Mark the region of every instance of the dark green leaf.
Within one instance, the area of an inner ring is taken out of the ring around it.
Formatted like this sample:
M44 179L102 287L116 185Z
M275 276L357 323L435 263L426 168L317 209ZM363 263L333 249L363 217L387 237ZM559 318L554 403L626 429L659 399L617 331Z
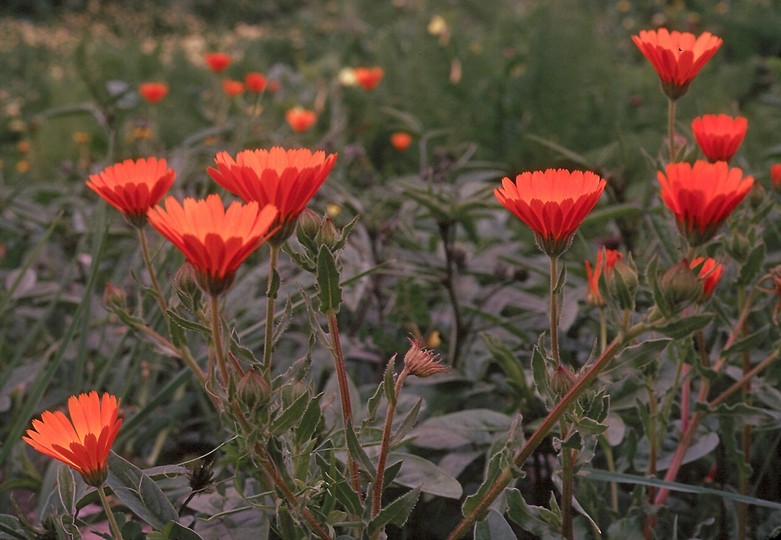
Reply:
M196 533L193 529L184 526L176 522L170 522L163 527L159 533L153 533L149 535L149 540L202 540L202 537Z
M763 341L768 339L769 326L764 326L763 328L743 337L734 343L727 349L722 352L723 356L727 356L740 353L752 351L762 344Z
M395 360L396 356L394 355L387 364L383 380L383 388L387 399L390 405L395 407L397 402L397 398L395 394Z
M59 497L65 511L72 515L74 513L76 500L76 491L73 473L70 467L63 464L58 464L57 477L57 486Z
M178 520L178 514L169 500L157 484L142 471L113 452L110 453L109 460L109 473L106 483L111 489L116 497L138 517L150 525L158 529L164 527L168 522Z
M681 339L697 331L702 329L710 323L713 319L713 314L705 314L684 316L653 329L673 339Z
M737 282L737 286L745 286L749 285L761 269L765 259L766 248L764 243L760 243L754 247L748 256L745 263L741 266L739 276Z
M271 433L275 436L281 436L287 430L298 423L309 406L311 399L309 392L304 392L273 421L271 427Z
M517 536L502 514L493 509L489 509L485 519L476 523L474 529L474 540L516 540Z
M405 417L394 433L391 443L392 445L400 443L406 435L414 426L417 421L423 400L422 398L419 398L415 404Z
M388 457L387 468L399 462L402 462L401 469L395 480L396 484L411 488L419 488L422 492L447 498L458 499L462 496L462 488L459 482L448 472L420 456L399 452L391 452Z
M306 443L312 436L321 422L322 416L320 408L319 396L310 401L302 417L295 434L296 444L300 446Z
M505 497L508 507L508 517L524 529L542 538L557 540L563 538L560 534L560 516L555 512L540 506L529 505L517 489L513 488L505 491Z
M355 432L352 425L348 425L345 430L347 441L348 451L353 460L359 463L363 469L370 477L373 481L375 473L375 466L370 459L361 445Z
M180 316L174 309L168 309L167 314L168 318L182 328L188 330L197 331L204 335L210 335L211 331L209 327L196 321L192 321Z
M317 264L317 278L318 290L319 310L324 314L331 312L338 312L341 301L341 288L339 282L339 274L334 256L325 246L322 245L318 253Z
M610 365L607 369L603 370L603 374L612 372L610 371L627 369L632 370L638 370L657 359L659 355L673 340L669 338L652 339L645 340L636 345L624 349L620 354Z
M421 491L420 489L416 488L395 500L383 508L373 520L369 523L368 530L369 534L372 535L379 531L384 529L386 525L391 524L401 527L405 524L410 514L416 505Z

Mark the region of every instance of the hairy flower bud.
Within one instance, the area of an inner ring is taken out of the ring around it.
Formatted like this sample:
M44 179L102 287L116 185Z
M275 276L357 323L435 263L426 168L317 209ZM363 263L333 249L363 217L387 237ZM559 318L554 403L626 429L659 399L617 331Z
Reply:
M551 374L549 382L551 390L557 398L564 396L574 385L577 379L574 373L568 368L560 364L554 370Z
M105 287L103 294L103 301L106 307L111 311L115 309L125 309L127 305L127 295L124 290L108 282Z
M658 281L656 285L657 293L656 297L658 306L666 317L672 317L678 314L686 307L697 301L702 296L703 286L701 281L690 268L688 263L684 260L667 270Z
M261 373L251 368L244 374L238 382L236 389L239 400L251 410L257 409L267 403L270 393L270 389L269 385Z
M617 257L611 266L609 257L606 264L604 273L605 283L610 300L614 302L620 309L633 311L635 307L635 299L638 287L638 274L637 269L630 252L626 258L621 257Z
M404 367L413 375L423 378L447 371L448 367L440 362L440 356L432 350L424 349L421 338L409 338L410 348L405 355L404 360Z

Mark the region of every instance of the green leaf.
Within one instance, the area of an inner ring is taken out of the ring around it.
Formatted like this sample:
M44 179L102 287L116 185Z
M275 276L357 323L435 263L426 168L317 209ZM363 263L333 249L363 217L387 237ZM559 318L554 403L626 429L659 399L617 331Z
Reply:
M760 243L754 247L748 256L745 263L741 267L737 282L737 286L745 286L749 285L761 269L765 259L766 247L764 243Z
M505 500L508 506L508 517L524 529L539 537L554 540L558 540L564 538L559 534L560 528L560 516L555 512L539 506L529 505L517 489L513 488L505 490Z
M361 445L353 427L348 421L348 425L345 430L347 442L348 451L353 460L357 461L373 481L375 474L375 466L370 459Z
M198 322L189 320L181 316L173 309L167 309L167 317L177 325L186 330L190 330L199 332L204 335L210 335L211 329L207 326Z
M661 352L673 341L669 338L652 339L645 340L636 345L624 349L619 355L602 373L605 374L619 370L626 370L635 371L641 369L648 364L656 360Z
M331 312L338 312L341 301L341 288L339 282L339 274L334 256L325 246L322 245L318 253L317 264L317 275L319 310L324 314Z
M296 444L300 446L306 443L312 436L322 421L322 417L319 400L319 395L310 401L306 409L296 430L295 436Z
M483 498L492 487L503 471L508 463L508 459L503 450L494 454L489 461L487 467L484 479L476 492L466 498L462 506L462 511L463 515L469 514Z
M148 535L149 540L202 540L202 537L192 529L180 524L176 522L169 522L158 532L153 532Z
M388 457L387 468L401 461L401 469L394 482L399 485L411 488L420 488L421 492L452 499L459 499L462 494L462 488L459 482L448 472L420 456L399 452L391 452Z
M488 350L499 365L508 381L518 390L521 395L526 395L529 391L524 368L518 357L501 341L487 332L480 333L480 335Z
M389 404L395 407L397 402L397 397L395 393L395 360L396 356L394 355L387 364L383 379L383 388Z
M159 529L163 528L168 522L178 520L178 514L169 500L157 484L141 470L112 451L109 457L109 473L106 483L111 489L116 497L138 517L153 527Z
M369 523L368 530L370 536L384 529L386 525L390 524L402 527L406 522L410 514L416 505L420 495L421 490L416 488L400 497L384 507L373 520Z
M328 482L327 488L329 493L351 514L357 516L362 514L363 510L363 506L358 495L350 485L346 478L342 477L338 478L333 478L329 472L324 470L324 476Z
M491 508L488 512L484 520L477 522L474 527L474 540L516 540L517 536L502 514Z
M415 445L424 448L442 449L455 448L467 444L488 445L494 442L497 437L506 435L511 425L511 418L504 414L488 409L468 409L465 410L430 418L421 423L412 433Z
M57 477L57 486L59 497L65 511L72 515L73 515L76 507L76 491L73 473L70 467L63 464L58 464Z
M270 430L272 435L276 436L280 436L287 430L298 423L308 408L311 400L311 396L308 392L304 392L273 421Z
M391 445L398 444L414 426L417 421L421 407L423 402L423 398L419 398L415 404L405 417L394 433Z
M681 339L703 328L713 320L713 314L705 314L685 316L663 325L654 327L655 330L673 339Z
M723 356L727 356L740 353L752 351L769 338L769 326L765 326L749 335L743 337L734 343L727 349L722 352Z

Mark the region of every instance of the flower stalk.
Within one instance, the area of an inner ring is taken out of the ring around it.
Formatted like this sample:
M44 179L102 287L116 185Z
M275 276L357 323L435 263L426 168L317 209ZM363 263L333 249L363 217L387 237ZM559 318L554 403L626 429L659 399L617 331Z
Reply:
M275 243L270 243L269 275L266 295L267 297L265 327L264 344L262 364L263 371L266 377L270 379L273 341L273 332L274 314L276 294L274 282L278 262L279 250L279 246Z
M100 499L108 520L112 533L116 540L123 540L122 534L107 498L103 484L101 484L96 487Z

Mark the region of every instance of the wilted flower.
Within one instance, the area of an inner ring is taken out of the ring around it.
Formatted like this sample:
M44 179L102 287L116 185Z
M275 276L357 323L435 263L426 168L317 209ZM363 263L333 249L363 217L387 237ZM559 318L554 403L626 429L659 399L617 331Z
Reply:
M139 85L138 91L142 98L150 104L153 105L158 103L168 94L169 89L167 84L160 82L146 82Z
M411 374L423 378L447 371L448 367L440 362L440 356L431 350L424 349L420 338L409 338L410 348L404 356L404 367Z
M294 132L306 132L314 125L317 119L317 115L314 111L302 108L303 107L295 107L287 110L285 117L288 124Z
M543 171L525 172L517 176L514 182L507 177L503 178L501 187L494 190L495 198L534 231L538 247L549 256L556 257L567 250L578 227L596 204L605 187L605 180L592 172L570 171L563 169L550 169Z
M146 223L146 214L149 209L160 201L173 184L176 172L168 168L166 160L152 157L135 160L126 160L111 166L97 174L90 175L87 186L125 215L132 224L139 227Z
M210 70L216 73L219 73L227 69L231 62L231 57L227 53L219 52L212 52L204 54L204 59L207 66Z
M245 75L244 79L244 83L246 88L249 92L258 93L262 93L266 89L267 83L267 79L262 73L258 72L250 72Z
M220 195L213 194L202 200L186 198L182 204L173 197L168 197L163 204L152 209L147 213L150 224L178 248L195 269L198 282L203 289L214 295L224 292L233 282L236 271L243 261L274 232L273 226L278 214L277 208L269 204L260 209L258 203L252 202L245 205L239 202L232 202L226 210Z
M709 161L729 161L737 151L745 136L748 126L747 118L741 116L733 117L723 114L716 115L705 115L695 118L692 122L692 131L698 145Z
M691 245L699 245L711 239L728 216L743 199L752 187L754 180L751 176L744 177L741 168L729 168L726 162L709 163L698 159L692 167L689 163L675 163L666 165L666 173L659 171L657 176L661 186L661 197L667 207L674 213L679 230L688 238Z
M100 398L96 391L71 397L68 401L69 418L61 411L44 411L40 420L36 419L32 421L32 427L22 439L38 451L62 462L79 472L86 483L94 487L102 485L108 475L108 459L111 448L123 421L119 416L119 400L114 396L106 393Z
M685 94L692 80L719 48L724 40L706 31L698 37L688 32L668 31L665 27L657 30L644 30L632 37L634 43L651 63L659 75L663 90L670 99L675 100Z
M384 70L380 67L356 67L354 70L354 74L357 84L361 86L364 90L369 91L373 90L381 81L384 75Z
M412 137L409 133L405 132L394 132L390 137L390 141L392 145L397 151L402 152L406 151L410 146L412 141Z

